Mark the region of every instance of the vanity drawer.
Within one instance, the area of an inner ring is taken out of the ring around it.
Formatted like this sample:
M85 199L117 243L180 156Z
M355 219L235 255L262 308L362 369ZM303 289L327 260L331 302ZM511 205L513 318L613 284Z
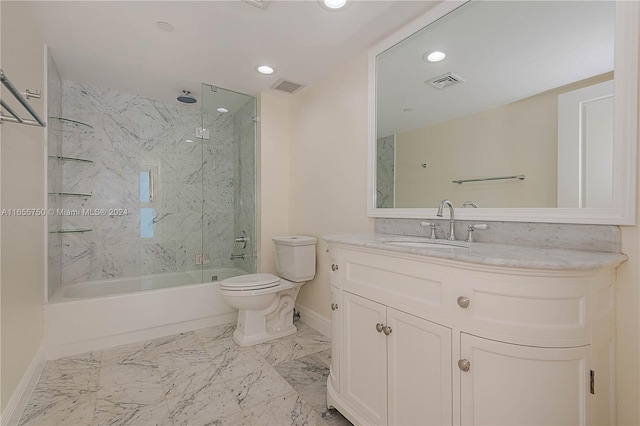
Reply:
M450 316L452 283L451 272L442 267L425 262L356 251L345 251L341 253L340 264L342 289L348 291L397 309L421 317L428 315L435 315L442 320L448 320Z
M470 274L461 276L453 296L455 321L464 329L484 337L528 345L571 346L589 343L590 325L588 310L590 305L590 286L582 279L543 276L538 277L490 274L486 277Z

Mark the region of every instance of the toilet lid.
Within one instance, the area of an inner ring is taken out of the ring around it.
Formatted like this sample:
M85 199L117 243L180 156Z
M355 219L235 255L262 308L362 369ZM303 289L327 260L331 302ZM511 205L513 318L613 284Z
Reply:
M266 273L261 274L252 274L242 275L226 279L220 282L220 288L227 290L254 290L270 288L278 285L280 281L280 278L274 275Z

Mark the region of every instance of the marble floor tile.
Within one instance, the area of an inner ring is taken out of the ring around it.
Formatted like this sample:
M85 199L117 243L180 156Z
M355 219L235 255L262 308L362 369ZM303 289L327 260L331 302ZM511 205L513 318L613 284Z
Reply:
M296 391L323 419L327 423L331 425L347 426L351 424L348 420L343 417L337 410L327 408L326 389L326 385L329 374L329 365L325 363L326 355L321 352L316 354L279 364L275 368L282 376Z
M312 356L305 357L279 364L275 368L278 372L304 399L308 403L314 407L326 407L326 381L329 374L329 367L322 363Z
M235 377L226 382L241 408L248 408L268 401L278 396L291 392L293 389L285 379L271 366L267 366L261 370L255 370L244 375Z
M73 396L66 394L60 394L54 389L49 391L39 390L34 392L18 424L19 425L92 425L96 403L96 392L80 393Z
M167 401L164 397L163 389L158 385L146 382L131 382L124 386L116 386L99 390L97 396L94 420L94 425L159 425L168 424L169 413Z
M195 349L203 349L203 345L194 332L188 332L186 333L182 333L166 337L160 338L154 340L154 349L157 354L176 350Z
M74 426L79 425L166 425L252 425L325 425L350 426L349 422L336 411L326 409L326 384L331 354L329 340L306 325L298 323L298 333L275 341L244 348L234 343L231 337L236 324L228 324L79 355L48 362L20 420L20 425Z
M195 331L196 336L200 339L203 344L205 344L221 340L227 340L232 338L232 335L236 328L236 324L226 324L217 326L196 330Z
M272 365L276 365L280 363L292 360L306 355L307 354L303 346L290 337L279 339L276 340L255 345L255 350L268 362Z
M102 351L101 364L102 367L114 364L125 364L150 365L154 366L157 365L156 354L153 349L154 345L153 341L146 341L144 342L136 343L120 346Z
M329 367L331 364L331 350L330 348L323 351L318 352L312 355L310 356L312 356L323 363L327 366Z
M292 425L299 426L306 425L310 426L317 425L326 425L326 423L302 398L294 390L286 394L281 395L245 411L245 417L241 425L253 426L257 425L266 426L281 426Z
M242 415L241 409L236 399L232 393L224 384L216 383L211 383L208 387L199 389L191 393L185 393L178 397L168 399L169 411L169 420L171 424L181 425L218 424L226 418L236 415Z

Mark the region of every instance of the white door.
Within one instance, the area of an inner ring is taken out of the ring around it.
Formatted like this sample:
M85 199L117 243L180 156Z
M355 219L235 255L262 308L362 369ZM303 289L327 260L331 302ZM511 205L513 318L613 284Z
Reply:
M340 377L341 381L341 394L348 403L371 421L371 424L382 425L387 424L387 359L386 348L387 336L375 328L377 324L386 325L386 307L380 304L344 291L342 301L344 307L342 320L344 321L342 345L342 353Z
M590 345L574 348L543 348L514 345L485 339L461 333L461 359L469 362L468 371L460 371L461 411L461 424L466 425L587 425L590 367Z
M393 425L452 425L451 329L391 308L387 308L387 321L392 330L387 338L388 352L388 424Z
M613 120L614 84L612 80L562 94L558 98L558 207L612 208L613 171Z

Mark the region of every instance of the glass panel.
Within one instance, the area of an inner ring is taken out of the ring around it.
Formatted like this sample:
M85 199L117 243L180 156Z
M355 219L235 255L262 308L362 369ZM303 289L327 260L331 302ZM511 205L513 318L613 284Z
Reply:
M138 173L140 210L139 235L141 242L141 272L146 288L157 288L169 285L183 285L201 282L202 224L202 140L195 137L196 129L201 126L201 107L197 104L186 104L175 101L167 102L155 99L141 98L141 116L140 136L142 147Z
M254 97L203 84L202 97L202 108L203 175L203 216L204 254L205 262L203 278L205 281L220 280L232 275L256 272L255 226L255 129L256 101Z

